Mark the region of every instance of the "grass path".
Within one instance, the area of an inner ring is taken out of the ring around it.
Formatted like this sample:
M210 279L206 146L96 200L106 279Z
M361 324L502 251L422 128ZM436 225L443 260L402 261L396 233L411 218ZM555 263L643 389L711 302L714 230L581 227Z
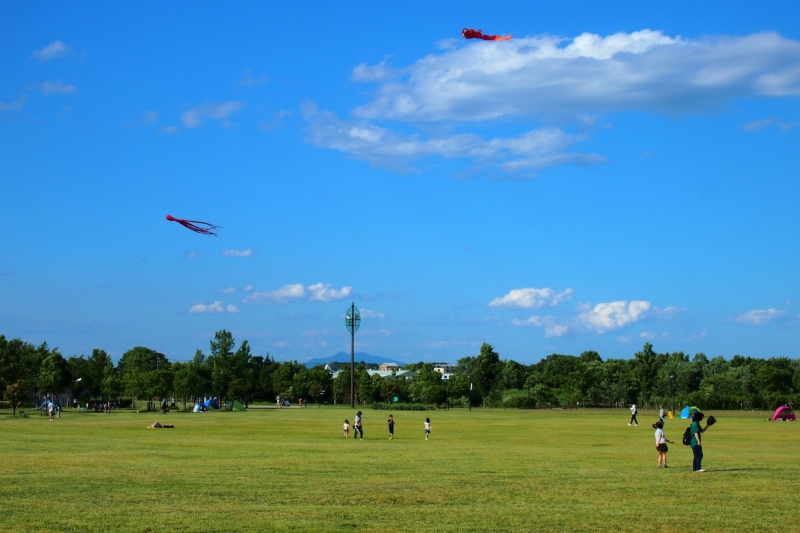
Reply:
M687 421L667 421L666 435L678 443L670 446L670 469L657 469L651 413L640 413L641 427L627 427L626 410L578 411L457 410L446 412L396 412L396 439L389 441L385 423L389 411L364 410L365 441L343 440L340 428L344 418L354 419L350 409L311 407L307 409L255 409L245 413L102 414L66 412L61 420L48 422L45 416L14 420L0 414L2 457L0 464L0 531L521 531L797 531L800 508L800 468L794 450L800 440L800 423L765 423L766 414L716 413L719 422L704 435L706 474L691 473L691 450L679 442ZM145 430L155 419L175 424L177 429ZM424 442L423 421L427 414L433 421L432 440Z

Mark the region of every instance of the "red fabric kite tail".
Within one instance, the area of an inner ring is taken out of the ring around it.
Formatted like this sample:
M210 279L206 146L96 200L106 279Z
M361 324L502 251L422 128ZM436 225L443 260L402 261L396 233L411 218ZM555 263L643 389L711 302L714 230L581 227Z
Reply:
M486 35L482 33L482 30L476 30L469 28L464 28L462 31L462 35L467 39L480 39L490 41L500 41L511 40L512 36L510 35L505 36L493 35Z
M216 236L217 234L215 230L221 227L206 222L190 220L187 220L175 218L168 214L165 218L169 221L174 221L195 232L207 235L212 235Z

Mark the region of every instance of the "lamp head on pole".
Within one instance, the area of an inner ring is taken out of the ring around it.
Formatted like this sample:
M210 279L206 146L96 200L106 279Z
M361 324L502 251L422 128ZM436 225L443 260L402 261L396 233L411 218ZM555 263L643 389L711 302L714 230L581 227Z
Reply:
M357 308L352 303L346 312L345 319L345 323L348 331L353 335L359 329L361 320L360 314Z

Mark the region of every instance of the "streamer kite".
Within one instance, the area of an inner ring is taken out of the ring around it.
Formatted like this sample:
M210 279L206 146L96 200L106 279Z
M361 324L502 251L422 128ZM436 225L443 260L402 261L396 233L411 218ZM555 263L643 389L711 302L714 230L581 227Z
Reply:
M511 40L512 36L510 35L505 36L493 35L484 35L480 29L476 30L464 28L462 31L462 35L467 39L480 39L490 41L504 41Z
M166 217L167 220L176 222L193 231L201 234L217 236L215 230L221 227L205 222L175 218L168 214Z

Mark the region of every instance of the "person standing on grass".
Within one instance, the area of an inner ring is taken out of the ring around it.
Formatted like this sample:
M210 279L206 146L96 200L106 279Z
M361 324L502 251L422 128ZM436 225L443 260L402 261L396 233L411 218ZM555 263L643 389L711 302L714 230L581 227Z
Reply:
M363 440L363 436L364 436L363 432L362 419L362 412L358 411L355 418L354 425L354 439L358 439L360 433L360 440Z
M638 421L636 417L638 413L637 409L635 404L632 404L630 408L631 412L631 421L628 423L629 427L633 423L635 423L637 427L638 425Z
M388 422L389 435L389 439L393 439L394 431L394 426L395 422L392 414L390 414L387 422Z
M664 410L663 406L658 406L660 407L659 416L660 421L663 425L664 421Z
M425 440L427 441L431 432L431 425L430 418L426 418L426 420L424 424L425 434Z
M674 441L666 439L663 430L663 421L660 421L653 425L656 429L655 434L656 444L656 448L658 452L658 468L662 467L667 468L667 455L668 449L667 442L674 444Z
M705 418L703 413L698 411L694 413L692 417L693 421L690 428L690 431L692 435L691 446L693 453L693 472L705 472L701 464L703 458L703 454L701 434L709 427L701 428L700 422Z
M343 434L345 438L349 438L349 431L350 425L349 420L345 419L342 429L343 429Z

